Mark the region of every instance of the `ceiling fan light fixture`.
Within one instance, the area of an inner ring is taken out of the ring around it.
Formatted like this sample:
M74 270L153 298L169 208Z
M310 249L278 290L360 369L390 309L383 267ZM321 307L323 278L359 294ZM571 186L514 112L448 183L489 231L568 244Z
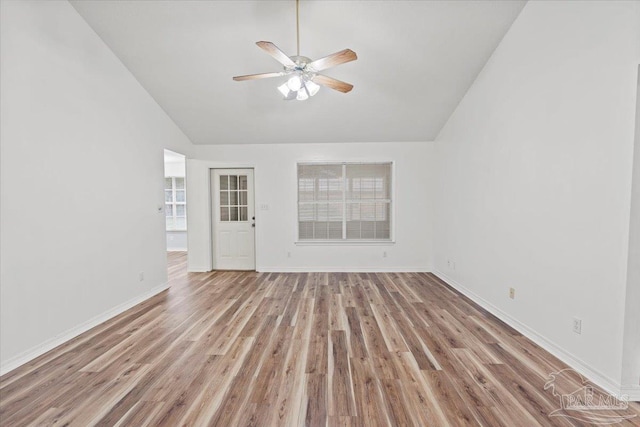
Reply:
M286 84L291 91L299 91L302 85L302 81L300 77L298 75L294 75L290 78L289 78Z
M285 98L289 95L290 91L290 90L286 82L279 86L278 85L278 89L282 94Z
M295 99L300 101L304 101L318 93L320 86L312 81L313 76L305 73L297 74L291 77L277 88L284 97L285 100L291 100Z
M303 86L300 90L298 90L296 98L299 101L303 101L309 98L309 94L306 88L306 87Z
M310 80L305 83L305 86L309 93L309 96L314 96L319 90L320 88L321 87L312 81Z

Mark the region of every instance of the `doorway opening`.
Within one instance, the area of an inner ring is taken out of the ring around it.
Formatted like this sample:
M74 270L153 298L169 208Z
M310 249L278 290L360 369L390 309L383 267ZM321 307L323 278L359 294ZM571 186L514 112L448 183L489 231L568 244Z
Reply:
M164 208L166 223L166 243L168 252L181 252L186 256L187 246L187 219L186 212L187 208L186 197L186 159L184 155L168 150L164 150L164 192L165 204Z

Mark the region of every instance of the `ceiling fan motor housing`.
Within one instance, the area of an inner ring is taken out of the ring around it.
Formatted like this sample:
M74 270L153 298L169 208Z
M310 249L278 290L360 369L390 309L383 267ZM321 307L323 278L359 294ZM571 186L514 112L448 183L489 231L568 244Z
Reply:
M313 68L308 65L312 62L310 58L302 56L292 56L291 59L296 63L295 67L289 67L285 66L285 71L290 72L295 72L306 75L311 74L315 74L315 70L311 69Z

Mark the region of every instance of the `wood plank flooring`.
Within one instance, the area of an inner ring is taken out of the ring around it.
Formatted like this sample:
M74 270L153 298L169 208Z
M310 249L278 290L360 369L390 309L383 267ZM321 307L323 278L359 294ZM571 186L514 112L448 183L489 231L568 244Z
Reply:
M0 424L4 426L38 425L111 426L330 426L566 426L591 425L587 421L549 415L560 407L559 397L545 387L549 374L568 367L430 274L302 273L298 274L238 272L186 273L186 257L179 253L169 253L170 289L0 378ZM569 393L582 387L578 375L560 375L554 385L556 394ZM600 413L633 417L615 425L640 426L640 405L631 403L628 409Z

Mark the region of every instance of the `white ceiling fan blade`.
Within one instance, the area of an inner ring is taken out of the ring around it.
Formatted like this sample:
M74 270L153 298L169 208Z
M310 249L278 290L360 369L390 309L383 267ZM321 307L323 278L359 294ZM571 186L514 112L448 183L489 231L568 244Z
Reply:
M259 46L259 47L265 51L275 59L286 67L291 68L295 67L296 65L294 61L280 50L276 45L270 42L266 41L259 41L255 43Z
M356 60L357 56L355 52L349 49L345 49L343 50L311 62L308 66L309 67L316 71L321 71L325 69Z
M268 78L277 77L282 76L288 74L285 72L273 72L269 73L263 73L247 75L239 76L234 76L233 79L235 81L239 81L252 80Z
M313 82L318 84L338 91L343 93L347 93L353 89L353 85L327 76L321 75L315 75L312 79Z

